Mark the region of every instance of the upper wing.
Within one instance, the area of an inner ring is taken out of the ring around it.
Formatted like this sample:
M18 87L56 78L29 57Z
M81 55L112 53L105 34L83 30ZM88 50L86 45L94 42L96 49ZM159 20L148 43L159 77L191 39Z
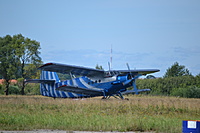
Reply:
M136 75L138 74L145 75L156 72L159 72L161 70L157 69L136 69L134 70L115 70L118 71L120 73L124 74L132 72L130 73L132 73Z
M72 74L85 76L92 77L94 76L99 77L97 76L102 77L104 76L104 72L103 70L95 69L79 66L69 65L54 63L48 63L38 68L38 69L42 70L47 71L57 72L67 74L71 73Z

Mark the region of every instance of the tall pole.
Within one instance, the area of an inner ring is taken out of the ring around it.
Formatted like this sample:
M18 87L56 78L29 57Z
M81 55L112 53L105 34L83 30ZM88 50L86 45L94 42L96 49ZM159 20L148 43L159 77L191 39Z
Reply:
M112 45L111 43L111 47L110 60L110 68L112 71Z

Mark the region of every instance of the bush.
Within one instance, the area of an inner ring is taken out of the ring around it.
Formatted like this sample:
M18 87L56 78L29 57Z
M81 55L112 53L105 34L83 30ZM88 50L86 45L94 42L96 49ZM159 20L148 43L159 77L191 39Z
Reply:
M40 85L38 84L28 84L25 88L25 94L30 95L40 95ZM9 94L16 95L21 95L21 88L20 88L16 85L10 85L9 88ZM4 85L1 85L0 83L0 95L4 95L4 91L5 89Z
M25 88L25 94L28 95L40 95L40 84L28 84Z
M20 90L18 86L10 85L9 88L9 94L20 94Z
M174 88L171 93L171 96L178 96L188 98L200 98L200 88L199 88L195 86L190 86L186 88Z
M0 95L3 95L4 93L4 89L3 85L0 84Z
M194 76L183 76L179 77L170 77L166 78L150 79L138 79L137 82L137 87L140 89L147 89L145 88L151 89L150 93L148 94L155 95L173 96L187 97L190 98L199 98L200 96L200 76L192 77Z
M12 85L11 86L10 84L8 93L11 94L20 94L20 90L18 86ZM6 92L4 92L5 88L5 85L0 85L0 95L2 95Z

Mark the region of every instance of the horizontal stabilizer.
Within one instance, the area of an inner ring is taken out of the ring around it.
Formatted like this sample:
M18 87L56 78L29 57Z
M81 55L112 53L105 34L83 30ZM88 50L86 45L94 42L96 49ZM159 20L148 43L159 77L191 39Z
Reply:
M73 86L65 85L63 85L55 89L61 91L76 93L79 94L89 95L93 96L91 95L102 95L103 93L101 89L95 88L84 88Z
M55 83L55 80L47 80L35 79L32 79L24 81L27 83L47 83L45 84L50 83Z
M121 93L124 95L136 93L136 91L134 90L128 90ZM137 92L142 92L151 91L150 89L138 89Z

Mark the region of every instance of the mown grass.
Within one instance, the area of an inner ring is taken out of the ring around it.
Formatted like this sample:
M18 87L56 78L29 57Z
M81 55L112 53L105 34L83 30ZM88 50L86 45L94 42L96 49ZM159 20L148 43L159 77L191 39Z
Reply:
M65 99L56 99L48 98L40 96L0 96L0 130L22 130L45 129L73 130L86 131L145 131L168 132L181 132L182 128L182 120L200 120L200 99L187 99L183 98L163 97L153 97L133 96L129 97L130 101L112 99L106 100L102 100L99 98L93 98L81 100Z

